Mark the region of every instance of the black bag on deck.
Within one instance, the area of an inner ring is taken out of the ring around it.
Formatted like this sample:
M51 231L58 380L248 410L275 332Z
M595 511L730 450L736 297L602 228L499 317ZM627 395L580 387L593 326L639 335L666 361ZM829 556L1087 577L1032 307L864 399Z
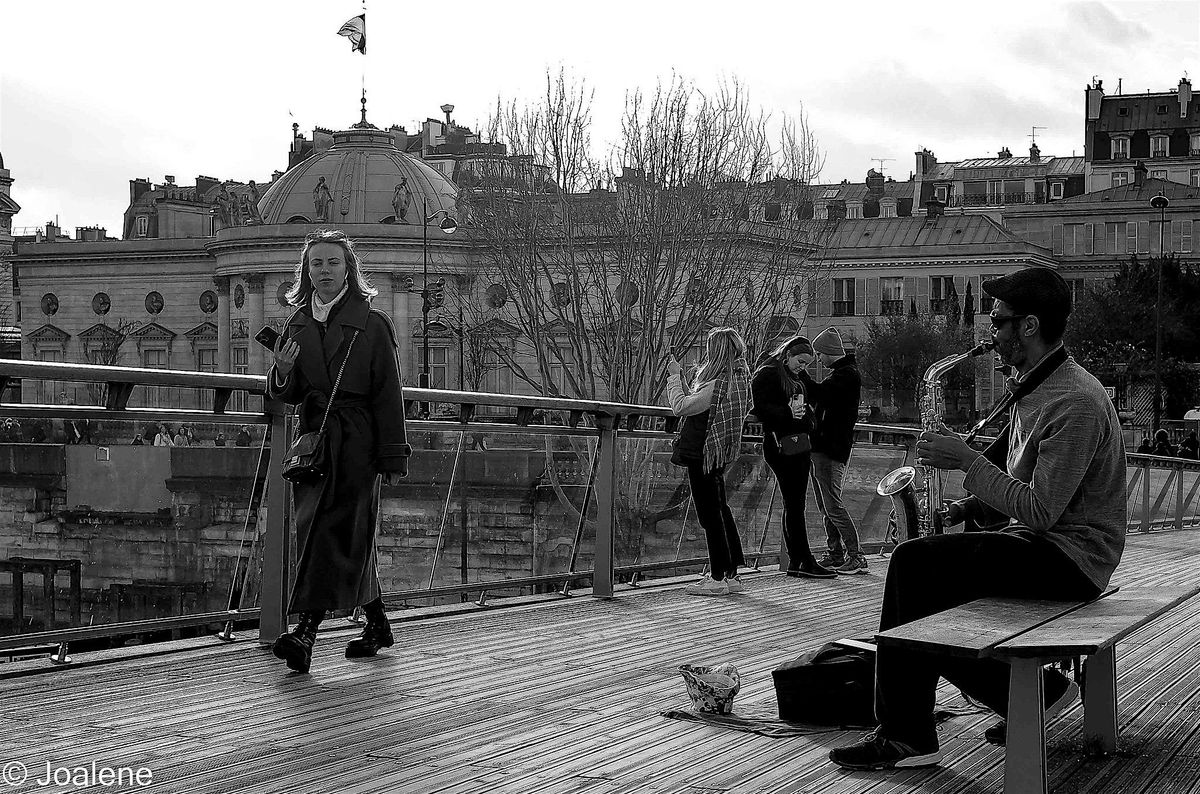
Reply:
M776 668L772 673L777 696L779 719L789 721L837 727L873 727L878 724L874 714L874 685L875 659L873 651L828 642L817 650L808 652Z

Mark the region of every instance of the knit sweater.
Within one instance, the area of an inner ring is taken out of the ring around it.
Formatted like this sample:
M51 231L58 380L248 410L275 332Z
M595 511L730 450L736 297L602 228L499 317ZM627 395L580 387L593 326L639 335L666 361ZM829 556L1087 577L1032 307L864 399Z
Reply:
M963 487L986 504L1013 518L1007 530L1028 530L1047 539L1063 551L1098 588L1105 588L1123 553L1127 523L1125 449L1115 408L1098 380L1070 358L1031 393L1019 400L1012 410L1011 432L1006 473L981 456L968 469Z

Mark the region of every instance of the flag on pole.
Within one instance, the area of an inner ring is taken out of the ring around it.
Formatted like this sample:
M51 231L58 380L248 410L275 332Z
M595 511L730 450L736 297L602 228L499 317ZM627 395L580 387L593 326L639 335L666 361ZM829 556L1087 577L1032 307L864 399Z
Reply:
M352 50L360 52L365 55L366 47L365 22L365 13L348 20L339 30L337 35L345 36L349 39L352 46Z

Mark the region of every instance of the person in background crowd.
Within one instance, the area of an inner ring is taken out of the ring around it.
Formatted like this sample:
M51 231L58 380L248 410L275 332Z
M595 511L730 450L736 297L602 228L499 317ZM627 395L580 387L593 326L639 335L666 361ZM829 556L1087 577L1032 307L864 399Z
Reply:
M407 442L396 334L387 315L370 305L377 292L364 275L352 243L343 232L322 230L307 235L287 298L294 311L276 345L266 385L269 396L300 407L298 432L317 432L325 420L326 470L321 478L292 484L298 556L288 614L300 614L297 627L276 639L272 652L297 673L309 670L317 628L328 611L362 606L368 620L361 636L346 645L346 658L370 657L395 644L379 586L375 548L381 484L394 485L407 475L411 448Z
M861 381L854 352L846 353L841 337L836 328L830 327L820 333L812 343L821 365L831 371L826 379L817 384L805 370L798 373L815 405L816 425L813 433L812 478L817 505L823 516L828 551L818 564L845 574L866 574L869 567L862 553L856 525L842 502L843 479L852 452L858 407L861 395Z
M1200 458L1200 442L1195 431L1190 431L1181 444L1178 451L1178 456L1180 457L1194 460Z
M131 445L146 445L142 435L138 434L133 436L131 443Z
M226 446L226 438L222 432L218 432L214 439L214 446L222 447Z
M1150 454L1158 456L1173 457L1177 456L1177 449L1170 441L1168 431L1164 429L1160 429L1155 432L1155 440L1153 448Z
M163 446L168 447L173 446L173 436L168 426L164 423L159 425L158 432L154 440L154 446L159 447Z
M721 327L710 330L706 340L706 351L690 389L683 383L682 366L673 355L667 359L667 399L673 414L684 417L671 459L675 465L686 467L698 521L704 529L709 553L710 571L700 582L688 586L684 591L693 595L721 596L742 591L745 587L738 576L738 567L744 563L743 551L735 520L728 506L724 477L725 468L738 458L749 399L749 371L745 360L746 346L735 328Z
M787 575L794 577L819 578L835 578L836 573L820 565L815 559L808 541L805 513L811 461L811 451L785 454L779 439L800 434L811 434L813 427L811 404L806 399L805 386L800 374L813 358L812 345L805 336L793 336L769 354L755 372L752 380L753 412L763 425L763 457L776 478L783 503L783 541L789 560Z
M1143 435L1142 439L1136 450L1136 454L1153 454L1153 447L1148 436Z
M249 426L243 424L240 428L235 438L235 445L239 447L249 447L251 443L251 435L249 430Z

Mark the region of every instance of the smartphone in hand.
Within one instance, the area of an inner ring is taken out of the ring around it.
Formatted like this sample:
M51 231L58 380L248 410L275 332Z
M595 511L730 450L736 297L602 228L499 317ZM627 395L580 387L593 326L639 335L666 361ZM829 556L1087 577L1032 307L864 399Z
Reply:
M274 351L281 335L277 330L269 326L264 326L253 338L269 350Z

